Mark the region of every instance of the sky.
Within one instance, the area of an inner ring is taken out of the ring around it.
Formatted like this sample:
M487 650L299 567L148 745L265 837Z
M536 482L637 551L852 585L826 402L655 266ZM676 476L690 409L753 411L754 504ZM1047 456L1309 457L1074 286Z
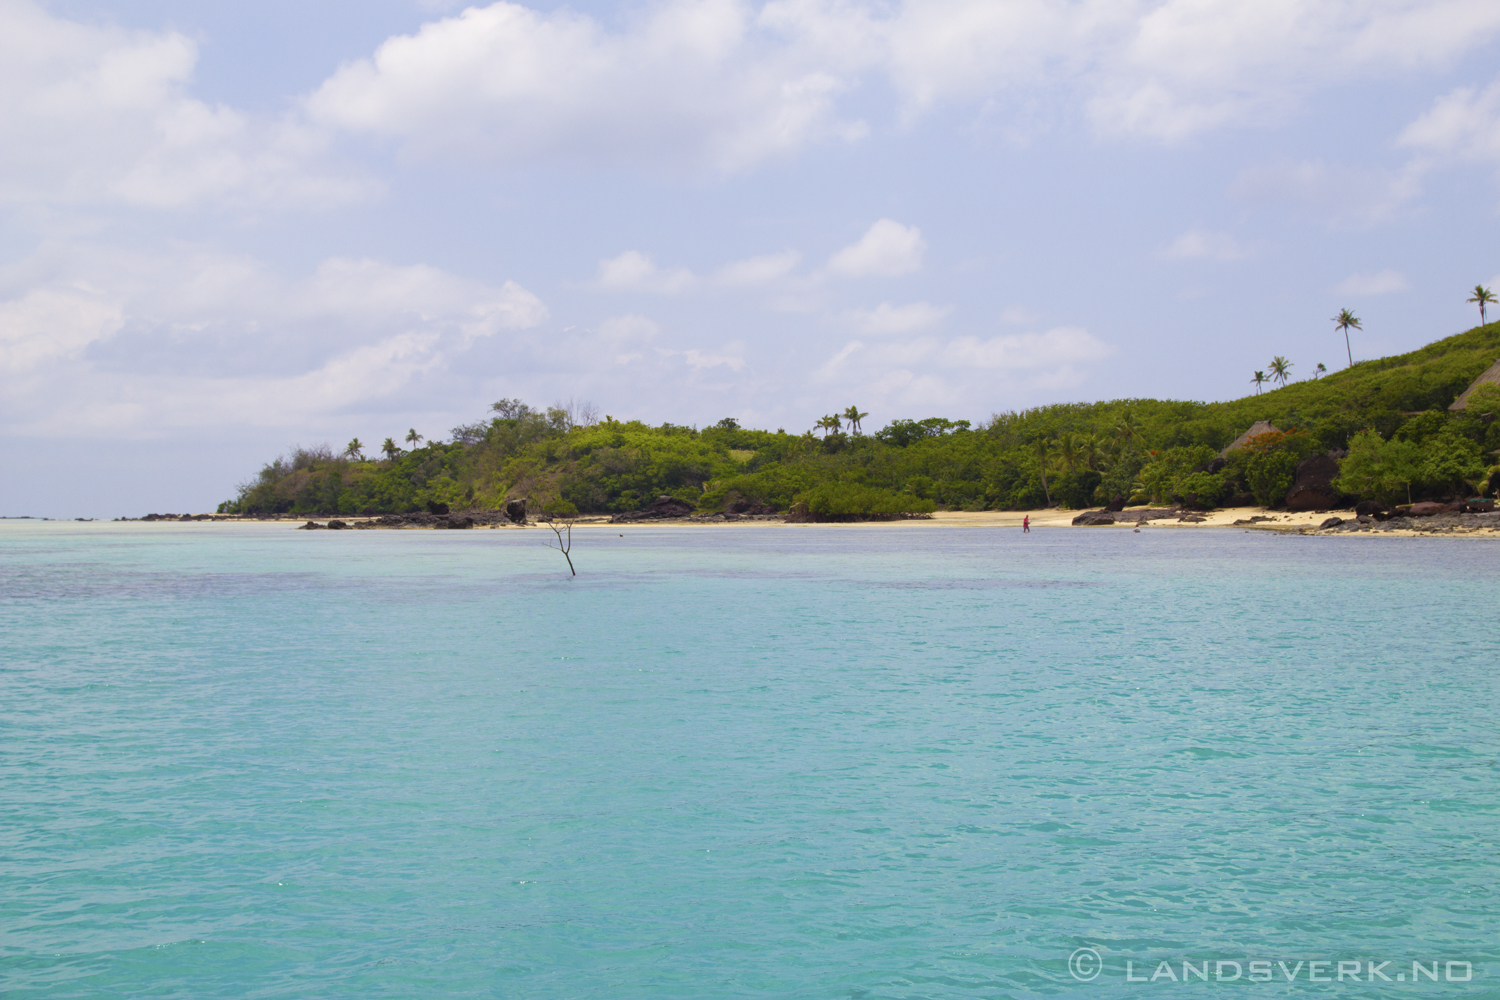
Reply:
M1295 379L1346 364L1346 345L1329 318L1348 307L1364 321L1350 345L1355 360L1409 350L1476 324L1471 288L1500 280L1500 5L1490 0L992 0L457 4L433 0L55 0L0 0L0 514L76 517L212 510L264 464L295 445L447 436L504 397L540 405L586 401L615 418L703 425L731 416L748 426L804 432L821 416L857 404L872 429L898 418L971 419L1048 403L1146 396L1206 400L1243 397L1274 354L1291 359Z

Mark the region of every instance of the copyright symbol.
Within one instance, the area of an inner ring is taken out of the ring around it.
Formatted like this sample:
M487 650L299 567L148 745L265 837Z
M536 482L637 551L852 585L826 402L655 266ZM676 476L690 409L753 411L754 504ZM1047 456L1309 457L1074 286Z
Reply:
M1099 953L1093 948L1085 947L1076 950L1069 956L1068 967L1070 974L1079 981L1087 982L1096 979L1102 971L1102 959Z

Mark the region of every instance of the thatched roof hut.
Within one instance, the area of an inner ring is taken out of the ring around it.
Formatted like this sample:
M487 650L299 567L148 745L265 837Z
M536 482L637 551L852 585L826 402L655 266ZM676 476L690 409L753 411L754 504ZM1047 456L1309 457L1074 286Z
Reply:
M1474 381L1448 408L1452 411L1459 411L1467 408L1469 395L1478 387L1484 384L1492 384L1500 386L1500 359L1493 365L1477 377Z
M1224 458L1232 451L1244 446L1249 439L1264 434L1281 432L1268 421L1261 420L1254 423L1251 427L1222 450L1219 455Z

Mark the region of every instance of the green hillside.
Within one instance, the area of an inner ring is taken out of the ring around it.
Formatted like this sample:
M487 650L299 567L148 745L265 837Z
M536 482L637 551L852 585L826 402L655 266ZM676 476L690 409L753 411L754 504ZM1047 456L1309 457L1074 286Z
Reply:
M799 500L826 514L905 510L1082 507L1104 502L1117 493L1139 502L1193 498L1205 504L1254 500L1273 506L1285 495L1298 460L1318 452L1349 449L1340 484L1351 498L1449 497L1485 489L1500 440L1500 391L1480 392L1464 413L1450 414L1446 407L1500 356L1500 323L1482 326L1403 355L1358 363L1347 370L1219 404L1135 399L1046 406L998 415L978 426L942 418L895 421L871 434L825 428L823 434L743 429L728 419L705 429L616 420L584 422L562 408L535 409L510 399L495 404L488 419L453 430L451 439L369 459L328 448L300 449L267 465L219 509L226 513L360 514L408 512L432 503L493 508L518 495L556 514L635 510L662 493L680 497L706 512L761 504L780 510ZM1260 419L1287 432L1233 453L1227 467L1209 469L1217 452Z

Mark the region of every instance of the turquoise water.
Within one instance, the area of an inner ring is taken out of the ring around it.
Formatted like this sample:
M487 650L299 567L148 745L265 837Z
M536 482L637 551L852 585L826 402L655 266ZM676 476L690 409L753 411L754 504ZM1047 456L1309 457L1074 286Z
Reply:
M295 533L287 525L0 524L0 990L6 997L496 997L581 998L1138 996L1149 994L1494 996L1500 993L1500 814L1495 543L1465 539L1290 538L1210 530L1083 531L879 526L595 529L574 534L575 581L539 531ZM1363 985L1295 981L1126 982L1181 961L1308 961L1471 962L1473 980ZM1105 969L1088 983L1070 974L1069 955L1094 947Z

